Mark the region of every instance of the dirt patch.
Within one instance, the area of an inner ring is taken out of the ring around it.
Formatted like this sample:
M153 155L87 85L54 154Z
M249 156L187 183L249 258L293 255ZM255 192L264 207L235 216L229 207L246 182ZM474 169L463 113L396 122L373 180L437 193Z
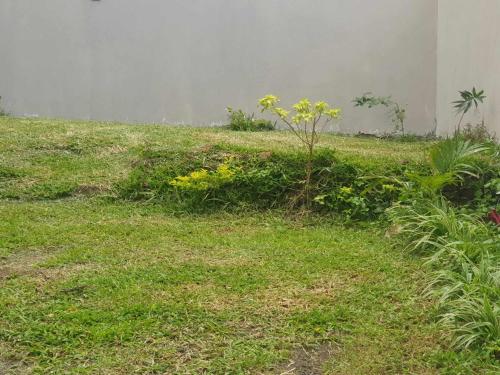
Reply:
M97 185L90 185L82 184L84 185L80 185L73 191L74 195L90 196L94 195L98 195L104 193L109 192L109 188L105 186Z
M100 269L95 264L87 263L83 264L79 263L63 265L59 267L44 267L42 266L49 258L62 250L61 248L54 248L49 251L40 252L42 251L25 251L0 259L0 284L7 280L19 277L28 277L39 284L43 284L47 281L66 278L73 274L80 273L89 269L96 270Z
M20 356L15 354L7 345L0 342L0 375L28 374L32 372L27 362L23 360Z
M20 254L16 254L9 257L3 258L0 262L0 281L5 280L19 276L31 274L34 272L36 265L46 260L48 255L43 253L38 252L24 252Z
M273 155L274 154L270 151L267 151L259 153L259 158L262 160L266 160L270 159Z
M291 374L296 375L323 375L323 365L333 356L334 352L332 345L328 343L312 348L306 348L302 347L295 350L291 361L277 373L281 375Z
M268 308L278 309L284 312L299 311L307 311L316 306L322 301L327 300L331 302L335 300L339 294L345 292L350 286L350 280L339 277L332 276L328 279L320 279L311 285L307 286L284 284L279 285L267 288L256 293L256 299Z
M104 158L109 156L127 152L128 150L126 147L118 145L114 145L100 149L97 156L101 158Z
M19 272L15 269L11 267L5 266L0 266L0 281L3 280L7 280L7 279L15 277L19 275Z

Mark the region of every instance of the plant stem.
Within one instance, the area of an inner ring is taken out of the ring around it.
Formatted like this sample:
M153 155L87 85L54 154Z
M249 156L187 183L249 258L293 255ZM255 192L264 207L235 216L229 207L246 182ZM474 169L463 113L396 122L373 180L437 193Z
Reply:
M461 125L463 120L466 113L467 112L463 111L461 116L456 130L456 134L459 134L461 130Z
M310 188L311 183L313 164L314 144L312 141L308 146L308 151L306 167L306 177L304 189L305 197L305 204L307 209L310 209L311 203L311 186Z

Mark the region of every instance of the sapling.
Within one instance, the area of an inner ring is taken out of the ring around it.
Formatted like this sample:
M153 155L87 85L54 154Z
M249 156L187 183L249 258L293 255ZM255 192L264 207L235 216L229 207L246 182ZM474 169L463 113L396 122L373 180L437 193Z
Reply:
M461 125L465 116L474 105L477 110L479 103L483 103L486 98L484 94L484 90L477 91L475 87L470 91L465 90L463 91L459 91L461 99L453 102L455 108L457 112L460 117L456 130L458 134L461 132Z
M313 163L315 148L319 140L319 134L326 126L330 122L335 119L339 118L341 110L338 108L332 108L328 103L321 101L313 103L307 98L301 100L292 106L290 110L285 109L278 106L280 99L274 95L268 95L258 101L263 112L269 112L278 117L287 127L300 141L305 149L307 159L305 169L305 178L303 192L304 201L306 208L310 208L312 200L311 193L311 183L313 171Z

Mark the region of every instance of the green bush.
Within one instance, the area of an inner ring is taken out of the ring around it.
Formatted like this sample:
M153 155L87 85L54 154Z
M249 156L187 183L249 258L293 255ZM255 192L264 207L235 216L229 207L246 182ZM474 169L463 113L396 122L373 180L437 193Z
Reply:
M261 131L271 131L275 129L275 124L268 120L255 118L253 114L249 115L240 109L241 110L234 110L231 108L227 108L229 123L228 127L232 130L237 131L252 131L256 132Z
M321 205L332 211L340 213L348 219L360 220L372 219L377 217L384 213L387 208L399 198L400 189L392 184L386 184L382 179L368 179L361 177L354 179L349 185L338 187L327 194L316 196L315 201Z
M181 206L188 210L202 210L225 207L282 208L299 208L305 180L304 166L309 162L307 153L297 152L270 152L221 146L215 146L207 150L199 150L176 152L146 150L127 180L118 185L118 190L122 198L139 200L150 199L167 202L172 206ZM320 149L314 156L311 182L312 210L342 214L346 219L365 220L379 217L394 202L412 203L415 199L434 198L441 194L453 203L474 209L481 208L485 212L495 206L498 198L497 188L499 177L499 169L495 163L496 157L486 155L476 156L486 148L446 141L432 149L429 164L403 164L387 162L383 165L362 164L339 159L332 150ZM198 178L198 185L189 187L178 183L193 177ZM232 176L226 179L217 172L226 165ZM445 161L437 160L448 151L453 155ZM377 177L381 170L387 171L385 177Z
M140 162L135 167L128 179L119 184L118 189L120 196L127 199L141 200L150 199L167 203L172 207L195 211L217 208L231 208L246 207L258 209L280 208L289 209L297 207L296 201L301 195L305 178L304 167L308 161L308 155L300 152L270 152L214 146L209 150L199 150L177 153L166 151L145 151ZM379 179L368 179L363 176L374 174L371 169L339 159L332 150L320 149L314 155L311 183L311 193L315 198L312 210L337 213L347 218L364 220L378 216L397 198L398 193L396 188ZM396 175L403 173L404 167L395 163L387 166L386 170ZM340 194L350 191L348 195L336 198Z

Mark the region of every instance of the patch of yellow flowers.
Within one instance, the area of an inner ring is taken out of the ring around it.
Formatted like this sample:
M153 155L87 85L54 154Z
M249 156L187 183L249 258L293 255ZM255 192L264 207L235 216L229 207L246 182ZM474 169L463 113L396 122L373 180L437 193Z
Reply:
M178 176L169 182L170 185L182 190L206 191L207 190L219 187L234 180L236 174L236 170L230 167L229 163L226 162L218 166L219 167L214 171L209 171L206 169L202 169L192 172L188 175L184 176Z

